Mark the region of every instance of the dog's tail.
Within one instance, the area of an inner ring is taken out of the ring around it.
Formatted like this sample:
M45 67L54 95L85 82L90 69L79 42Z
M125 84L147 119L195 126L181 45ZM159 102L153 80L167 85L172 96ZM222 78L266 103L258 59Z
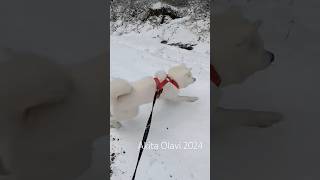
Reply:
M27 125L38 122L39 121L27 121L26 117L30 109L51 104L59 103L65 100L69 96L72 91L73 83L72 78L62 66L53 62L46 57L31 53L17 52L10 49L0 49L5 61L0 63L0 82L1 86L0 91L0 178L16 179L10 173L13 168L12 165L12 150L11 141L19 131Z
M125 95L131 93L133 88L132 87L128 81L121 79L114 79L110 84L110 97L113 102L116 102L119 97L120 96Z
M14 50L6 49L4 51L9 60L5 61L0 64L0 81L1 85L0 92L0 106L5 107L8 109L16 111L23 111L29 108L44 104L48 104L60 102L66 98L70 93L72 89L72 81L71 77L63 67L53 62L46 57L32 53L16 52Z

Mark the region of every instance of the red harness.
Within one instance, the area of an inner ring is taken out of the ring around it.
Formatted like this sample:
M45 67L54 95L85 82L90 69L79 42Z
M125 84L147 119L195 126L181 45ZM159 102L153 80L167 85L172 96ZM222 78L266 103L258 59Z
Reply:
M158 90L162 90L165 85L170 82L172 84L178 89L179 89L179 87L178 83L167 75L165 79L164 80L160 82L160 80L156 77L154 77L154 79L156 83L156 89Z
M218 73L213 65L210 65L210 74L211 80L215 85L219 87L221 83L221 79Z

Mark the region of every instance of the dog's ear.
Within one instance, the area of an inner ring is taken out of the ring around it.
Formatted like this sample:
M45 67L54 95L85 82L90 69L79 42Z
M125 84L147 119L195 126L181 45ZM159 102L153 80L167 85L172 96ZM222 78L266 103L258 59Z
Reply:
M9 60L0 64L0 85L1 83L0 94L1 104L6 103L11 110L23 111L29 108L43 104L47 104L59 102L66 98L71 91L72 81L66 70L63 69L61 65L56 64L49 60L45 57L37 55L33 53L21 53L10 50L6 52L8 55Z

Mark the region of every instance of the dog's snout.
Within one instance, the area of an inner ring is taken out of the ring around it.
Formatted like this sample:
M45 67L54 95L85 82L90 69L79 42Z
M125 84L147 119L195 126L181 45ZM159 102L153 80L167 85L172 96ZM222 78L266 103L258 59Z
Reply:
M197 81L196 80L196 78L193 78L193 82Z
M269 51L267 51L267 52L270 57L270 61L273 62L275 61L275 57L274 53L273 53Z

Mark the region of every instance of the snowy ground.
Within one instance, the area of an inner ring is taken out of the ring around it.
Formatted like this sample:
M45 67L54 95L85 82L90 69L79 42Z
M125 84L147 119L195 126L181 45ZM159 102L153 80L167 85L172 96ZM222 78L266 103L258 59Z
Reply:
M201 43L196 46L194 50L190 51L159 43L162 39L156 36L152 30L147 33L132 33L119 36L116 33L111 36L111 58L111 78L119 77L132 81L137 80L145 76L152 76L157 70L166 70L170 67L177 64L183 63L192 68L193 75L197 78L197 81L186 89L182 90L182 94L195 96L199 96L199 101L192 103L178 103L159 101L156 103L152 126L148 139L149 143L158 144L160 148L145 149L139 167L136 178L142 180L157 180L172 179L181 180L202 179L204 180L209 179L210 173L210 119L209 62L210 55L208 43ZM110 147L111 153L115 153L112 157L112 180L128 180L132 176L138 155L138 146L142 138L147 119L151 108L151 104L142 106L139 116L134 119L123 123L123 127L117 130L112 129L110 139L111 143ZM183 149L185 146L184 142L202 143L202 148L191 150ZM161 147L161 143L180 144L182 148L169 149L165 146ZM183 35L191 37L191 33ZM176 35L175 40L180 38Z
M245 15L252 20L263 19L261 33L268 49L274 52L277 60L273 66L262 72L257 73L242 85L226 88L222 102L226 107L243 108L248 108L260 110L268 110L281 112L285 117L284 121L274 128L262 129L242 128L230 130L224 134L224 139L214 139L213 150L213 161L214 171L212 175L214 179L235 180L282 180L286 179L297 180L315 180L320 179L319 166L320 159L319 132L319 94L320 90L319 81L319 39L320 26L318 22L320 15L320 2L316 0L299 1L295 0L250 0L232 0L228 1L216 1L218 5L228 6L237 4L242 8Z

